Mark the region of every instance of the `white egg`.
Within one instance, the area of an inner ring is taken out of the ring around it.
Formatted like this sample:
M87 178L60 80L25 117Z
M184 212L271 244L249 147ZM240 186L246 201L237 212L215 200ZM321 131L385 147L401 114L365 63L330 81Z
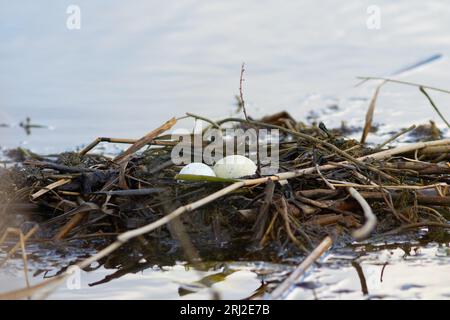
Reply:
M201 163L190 163L182 168L182 170L178 173L181 175L194 175L207 176L216 177L215 173L210 167L205 164Z
M230 155L218 161L213 168L215 173L217 177L228 179L234 179L255 174L257 167L255 163L247 157L240 155Z

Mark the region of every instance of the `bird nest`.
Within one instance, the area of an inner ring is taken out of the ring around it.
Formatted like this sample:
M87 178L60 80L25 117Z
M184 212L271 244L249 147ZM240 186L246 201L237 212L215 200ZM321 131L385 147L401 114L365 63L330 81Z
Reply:
M447 235L442 230L448 229L450 197L448 193L450 139L444 139L412 143L394 148L380 146L370 147L343 136L341 129L327 130L323 124L306 125L293 119L287 112L281 112L259 120L232 118L216 121L196 117L225 132L225 128L279 129L279 171L270 175L262 175L261 165L255 175L232 180L200 176L178 176L181 166L172 162L172 151L178 142L165 133L177 122L174 118L138 140L99 138L79 152L65 153L52 156L40 156L25 150L15 150L16 164L0 171L1 232L4 233L13 216L19 213L26 214L27 220L36 222L40 231L32 236L39 241L56 241L100 248L113 245L115 249L97 258L105 259L119 252L137 253L134 259L139 260L144 254L149 261L255 259L277 261L309 252L328 234L337 242L346 243L367 238L381 237L426 227L430 235ZM129 143L130 147L114 158L91 151L100 142ZM113 260L116 267L122 260Z

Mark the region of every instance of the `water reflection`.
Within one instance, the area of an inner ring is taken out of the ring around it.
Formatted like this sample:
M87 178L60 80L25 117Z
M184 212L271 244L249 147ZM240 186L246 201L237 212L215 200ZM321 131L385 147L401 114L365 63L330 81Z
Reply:
M361 286L361 290L363 295L367 295L369 293L368 290L365 276L362 268L360 264L356 261L352 261L352 265L355 269L357 272L358 276Z
M224 273L212 271L204 272L192 270L182 265L176 265L172 267L158 267L150 268L137 273L130 273L105 284L100 283L98 279L106 279L112 271L102 268L90 273L83 272L81 276L82 286L80 290L71 290L61 287L50 296L51 299L146 299L210 299L214 296L209 288L213 287L214 291L219 293L219 297L223 299L243 299L250 295L261 286L261 281L257 279L257 275L249 271L234 271L230 273Z
M313 283L314 292L303 286L296 287L289 295L289 299L449 299L450 278L448 267L450 260L448 253L448 244L431 243L427 244L395 244L367 246L359 246L337 250L327 256L320 267L312 270L303 280L308 283Z
M427 243L391 243L375 245L359 245L332 250L319 265L312 268L290 292L286 299L449 299L450 277L448 271L450 252L449 244ZM52 299L210 299L214 298L233 299L263 298L288 275L292 267L286 264L278 264L263 262L210 262L197 269L183 263L161 267L142 260L132 268L111 269L100 264L94 265L88 272L82 270L80 280L81 289L75 290L62 285L48 297ZM60 272L61 257L50 254L32 262L31 268L34 272L31 283L37 283ZM20 260L13 260L0 273L0 285L4 291L23 286L23 276ZM79 259L84 251L79 250ZM73 262L76 254L71 253ZM42 255L43 250L35 252Z

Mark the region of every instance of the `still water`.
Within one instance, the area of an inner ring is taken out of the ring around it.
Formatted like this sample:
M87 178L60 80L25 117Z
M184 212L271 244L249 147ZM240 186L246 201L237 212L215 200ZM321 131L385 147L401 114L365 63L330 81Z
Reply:
M450 7L446 1L377 1L381 15L380 29L371 29L366 26L367 8L373 1L344 2L335 0L318 1L236 1L189 1L165 3L157 1L133 1L133 5L122 1L14 1L0 0L0 145L3 149L23 146L41 154L75 149L99 136L138 138L171 117L190 112L213 118L227 117L235 112L235 96L238 91L241 62L247 63L244 89L248 111L254 118L285 109L302 122L312 113L318 115L331 128L345 120L350 125L361 126L375 83L370 82L355 89L356 76L388 76L405 67L434 54L443 54L441 59L402 75L400 79L450 89ZM368 250L364 245L335 250L303 279L304 284L292 291L288 298L297 299L357 298L449 298L450 286L448 248L433 243L414 245L415 249L406 254L402 244ZM212 291L195 285L200 279L228 270L212 287L224 298L245 298L255 293L263 281L278 281L289 269L290 265L272 265L256 263L230 263L220 269L200 272L181 265L151 268L96 286L87 286L114 271L103 269L82 274L81 290L58 289L50 298L206 298ZM378 136L370 136L371 141L382 139L391 131L432 120L444 127L417 88L390 84L382 89L377 105L374 122L382 125ZM2 291L24 286L20 260L13 260L0 277ZM81 29L69 30L66 26L68 4L77 3L81 11ZM445 116L450 119L450 96L433 92L433 98ZM44 126L27 133L20 125L29 116L30 123ZM34 283L43 279L41 274L31 278ZM192 126L190 122L181 122L178 126Z
M366 24L369 17L367 10L372 1L345 3L336 0L316 1L285 1L282 5L276 1L202 1L192 0L162 4L158 1L133 1L133 5L119 1L14 1L0 0L0 124L0 146L9 148L21 145L38 152L48 153L66 150L88 143L98 136L137 138L174 116L182 116L186 111L214 118L223 118L235 112L235 96L238 92L241 62L247 63L244 92L249 114L256 117L286 109L298 119L304 121L311 111L318 113L330 128L345 119L350 124L361 125L375 82L354 89L357 76L389 76L402 68L434 54L443 54L443 59L403 75L402 79L449 89L450 11L447 1L376 1L380 11L380 29L369 29ZM442 124L417 88L390 84L383 89L378 102L374 122L385 125L381 133L434 119L438 125ZM66 27L67 7L74 2L80 7L80 30L70 30ZM445 116L450 118L450 96L433 92L433 98ZM33 123L47 126L51 129L36 129L29 135L19 126L28 116ZM321 111L332 105L339 105L339 109L322 116Z
M448 274L450 259L450 248L447 244L392 241L368 246L356 244L350 247L334 249L322 258L319 264L311 268L301 280L284 298L289 299L450 299L450 278ZM276 264L264 262L210 262L208 271L200 271L182 263L178 263L172 266L144 266L147 261L142 261L143 267L133 272L121 274L118 270L92 266L96 270L88 272L82 271L61 285L47 297L51 299L210 299L217 296L223 299L269 298L266 292L282 281L294 266L290 264ZM44 255L42 250L32 251L31 257L37 260L31 263L31 283L37 283L56 274L67 257L63 258L54 253ZM3 291L23 287L25 283L21 259L9 261L8 266L0 271L0 286ZM75 256L76 250L72 250L71 255ZM87 252L78 251L80 255Z

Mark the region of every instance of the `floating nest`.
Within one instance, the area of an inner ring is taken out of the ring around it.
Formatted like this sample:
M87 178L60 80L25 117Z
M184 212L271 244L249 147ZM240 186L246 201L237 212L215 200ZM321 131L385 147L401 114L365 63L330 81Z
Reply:
M256 121L233 118L216 121L194 116L222 129L229 125L236 128L274 128L280 131L279 172L271 176L256 175L232 181L205 179L182 181L177 175L182 167L171 162L171 150L178 142L163 134L177 121L173 119L139 140L99 138L79 152L64 153L51 156L42 156L20 149L9 152L16 164L0 170L0 236L20 213L27 222L34 221L40 228L33 236L36 240L81 245L100 249L119 238L119 248L100 260L107 266L118 267L138 261L144 257L149 261L161 263L177 260L255 260L278 261L309 253L326 235L333 237L334 243L348 244L356 239L380 237L418 229L435 237L447 235L450 199L448 188L450 177L450 139L417 142L396 148L378 146L370 147L343 136L341 129L327 130L324 125L306 125L293 119L287 112L281 112ZM95 153L91 150L100 142L130 143L130 148L114 158ZM30 228L30 223L21 224L25 234Z

